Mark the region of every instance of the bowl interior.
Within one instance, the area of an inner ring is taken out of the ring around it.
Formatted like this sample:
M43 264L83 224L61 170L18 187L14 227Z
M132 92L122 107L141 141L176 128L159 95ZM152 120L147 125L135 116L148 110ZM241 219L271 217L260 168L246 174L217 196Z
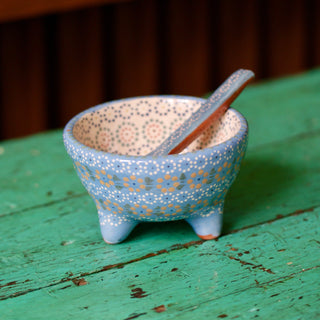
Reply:
M152 151L200 107L203 102L203 99L193 99L181 97L140 97L136 98L120 100L95 107L84 114L76 122L73 128L73 136L81 143L89 147L111 153L126 155L145 155ZM240 120L235 112L230 108L223 117L216 123L212 125L183 152L193 151L213 146L225 141L234 136L240 129L241 125Z

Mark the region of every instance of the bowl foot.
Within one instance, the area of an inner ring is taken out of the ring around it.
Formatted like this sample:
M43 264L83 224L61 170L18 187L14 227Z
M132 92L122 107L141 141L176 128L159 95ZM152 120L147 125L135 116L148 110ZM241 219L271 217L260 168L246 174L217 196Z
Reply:
M125 240L134 228L138 223L138 222L133 220L119 219L118 217L111 215L103 215L103 217L100 216L100 227L102 235L103 238L106 243L111 244L116 244L121 242Z
M206 240L216 239L220 235L222 227L222 222L223 210L222 206L216 206L208 213L204 215L199 215L185 220L191 225L195 232L201 239Z

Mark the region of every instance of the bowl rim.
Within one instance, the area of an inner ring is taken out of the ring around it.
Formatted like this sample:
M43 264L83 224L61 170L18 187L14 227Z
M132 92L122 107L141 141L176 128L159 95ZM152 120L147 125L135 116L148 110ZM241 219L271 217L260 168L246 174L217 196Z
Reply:
M193 154L202 153L206 150L211 151L218 148L222 145L229 143L233 141L240 140L245 136L248 131L248 124L246 118L238 111L230 106L228 110L232 110L237 116L240 121L240 127L236 134L229 138L213 146L206 148L184 153L157 156L149 155L129 155L112 153L87 146L76 139L73 134L74 125L86 114L100 109L116 103L127 102L134 99L143 99L154 98L188 100L192 100L200 102L206 102L205 98L183 95L147 95L143 96L137 96L113 100L102 103L89 108L79 113L70 119L64 128L63 133L64 144L68 143L77 149L85 150L99 156L104 155L110 157L120 158L123 160L131 160L166 159L173 157L185 156Z

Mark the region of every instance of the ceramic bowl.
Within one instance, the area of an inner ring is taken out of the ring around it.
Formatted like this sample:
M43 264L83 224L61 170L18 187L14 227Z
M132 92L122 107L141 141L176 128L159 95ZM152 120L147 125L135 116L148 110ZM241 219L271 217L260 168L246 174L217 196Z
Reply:
M112 244L122 242L139 222L155 222L185 219L193 228L198 236L203 239L213 239L220 235L222 224L222 214L226 195L239 170L246 148L248 127L245 118L237 111L230 108L220 120L209 128L185 150L180 154L155 157L147 155L155 148L205 101L200 98L181 96L150 96L124 99L105 103L89 109L74 117L64 128L64 143L80 179L94 201L97 207L102 235L105 241Z

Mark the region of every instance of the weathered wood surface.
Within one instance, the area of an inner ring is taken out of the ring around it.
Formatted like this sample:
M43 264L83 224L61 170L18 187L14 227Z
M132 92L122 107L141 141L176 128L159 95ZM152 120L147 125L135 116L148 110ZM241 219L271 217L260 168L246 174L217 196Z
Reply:
M61 130L23 139L0 143L0 300L1 319L68 319L76 316L82 319L136 319L163 318L167 319L228 318L250 319L256 317L278 319L315 319L320 317L319 252L320 241L319 230L320 200L319 196L320 154L319 144L320 134L320 72L316 70L305 74L249 87L234 104L248 119L250 126L250 137L248 151L239 176L227 198L223 234L218 241L204 242L198 239L187 224L183 222L145 224L137 227L126 243L114 246L105 244L101 239L95 207L78 180L62 145Z

